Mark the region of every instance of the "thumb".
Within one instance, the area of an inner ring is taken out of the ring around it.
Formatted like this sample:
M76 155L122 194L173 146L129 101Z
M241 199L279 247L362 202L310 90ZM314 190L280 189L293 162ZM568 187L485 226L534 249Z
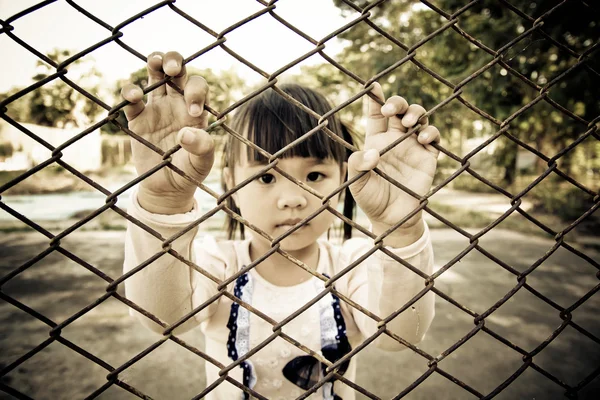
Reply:
M176 156L182 157L180 165L184 171L197 180L203 181L209 173L212 167L214 160L214 151L215 145L213 140L209 133L201 129L186 127L180 130L177 135L177 141L181 146L184 151L176 153Z
M348 179L350 179L362 172L369 171L375 168L378 164L380 156L377 149L371 149L364 151L358 151L353 153L348 160ZM371 176L372 172L368 172L358 179L358 180L349 186L353 194L359 192L366 184Z

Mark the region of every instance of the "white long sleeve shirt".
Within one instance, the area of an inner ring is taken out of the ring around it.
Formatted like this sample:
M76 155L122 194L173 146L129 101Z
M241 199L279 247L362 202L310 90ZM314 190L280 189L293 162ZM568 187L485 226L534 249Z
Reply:
M150 264L124 281L127 298L168 324L172 324L218 293L218 284L169 254L164 254ZM424 279L380 251L376 251L373 255L336 281L334 286L337 291L381 318L385 318L402 307L425 287ZM231 351L235 347L240 357L274 333L272 324L240 306L233 308L231 298L221 296L173 332L178 334L200 325L206 339L206 354L226 366L233 362ZM281 328L283 332L320 355L327 334L327 319L343 318L343 325L334 323L333 330L345 335L353 349L377 331L377 322L340 299L336 309L330 293ZM196 227L173 242L173 249L222 282L251 263L249 252L250 239L242 241L216 241L212 236L200 236ZM244 275L243 299L278 323L316 297L324 288L321 280L315 277L293 286L276 286L265 279L254 268ZM252 369L251 388L269 399L295 399L305 391L284 377L282 370L292 359L308 354L279 336L248 359ZM413 344L419 342L428 330L434 315L434 294L430 292L386 325L389 330ZM339 247L320 239L317 272L332 277L373 248L372 239L349 239ZM179 232L201 216L197 207L188 213L176 215L159 215L150 213L140 207L135 193L128 213L167 238ZM126 273L162 251L162 242L130 222L126 234L124 269ZM391 251L429 276L433 271L433 254L428 227L422 237L409 246ZM225 380L205 397L210 400L243 399L243 391ZM403 345L383 334L374 343L380 348L392 351L406 349ZM340 381L335 381L333 391L344 400L354 400L355 390ZM147 327L159 334L164 328L132 309L132 313ZM208 386L219 378L219 368L207 361L206 368ZM356 357L352 357L344 377L354 382L356 374ZM324 386L311 395L308 399L328 399L328 388ZM243 383L243 368L235 367L227 375ZM228 285L227 291L233 294L240 279ZM238 331L231 332L231 320ZM341 310L341 317L336 313L330 310Z

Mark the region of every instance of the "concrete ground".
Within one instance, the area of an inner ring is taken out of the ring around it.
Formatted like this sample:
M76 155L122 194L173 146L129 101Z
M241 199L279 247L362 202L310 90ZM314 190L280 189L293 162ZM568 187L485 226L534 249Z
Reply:
M54 252L3 286L2 293L11 296L56 322L64 320L103 295L106 283L61 254ZM561 399L565 390L546 375L574 387L598 370L600 363L600 344L568 325L548 346L532 359L541 372L529 367L495 399ZM83 399L106 382L107 371L58 342L54 342L1 378L1 382L34 399ZM156 341L157 337L144 329L128 315L126 306L111 298L81 317L62 331L62 336L116 368ZM169 340L118 376L153 399L189 399L204 389L204 362L198 357ZM438 364L440 368L482 395L489 394L523 365L522 355L481 330ZM516 277L475 249L436 279L436 288L471 310L481 314L517 285ZM550 336L562 323L558 311L522 287L514 296L485 320L485 327L526 351L531 351ZM568 307L598 286L597 270L589 262L560 247L527 278L527 284L562 307ZM359 356L357 383L380 398L393 398L428 370L426 360L409 350L398 353L385 353L368 346ZM10 364L48 338L49 326L0 299L0 370ZM62 246L114 278L120 276L124 232L74 232L61 242ZM519 272L525 270L551 249L555 242L495 228L480 239L480 246ZM434 357L442 353L474 328L473 318L439 296L436 300L436 316L429 332L419 347ZM38 233L6 233L0 236L0 278L48 248L48 240ZM438 373L434 373L404 398L411 399L474 399L478 397ZM432 230L437 269L445 265L470 245L467 239L449 229ZM599 339L600 335L600 294L595 293L572 313L572 321ZM600 377L597 376L579 392L579 399L598 399L600 394ZM136 397L119 387L112 385L99 399L132 399ZM204 340L199 332L188 332L180 338L202 350ZM586 255L598 263L600 256L594 248L582 248ZM13 398L0 390L0 399Z

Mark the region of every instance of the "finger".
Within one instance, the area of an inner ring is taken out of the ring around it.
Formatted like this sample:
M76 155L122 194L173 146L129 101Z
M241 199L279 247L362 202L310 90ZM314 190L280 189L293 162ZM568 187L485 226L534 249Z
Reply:
M421 122L422 124L427 125L428 123L428 118L421 119L422 115L426 113L426 110L421 106L417 104L411 104L408 108L403 118L402 119L402 123L404 127L409 128L413 127L417 122Z
M178 132L177 141L185 152L177 152L177 161L189 175L200 181L204 180L211 170L214 160L214 150L215 146L212 137L204 130L187 127L182 129Z
M349 157L348 164L349 169L358 172L368 171L374 169L378 164L380 158L379 153L377 149L370 149L365 151L359 151L355 152Z
M381 105L370 97L367 98L368 106L368 116L367 123L366 136L374 135L378 133L387 132L387 119L381 112ZM374 86L371 92L374 95L378 98L383 102L385 101L385 97L382 89L380 85L375 81Z
M421 131L419 133L417 138L418 142L424 145L429 144L434 142L439 143L441 138L440 137L440 132L435 126L431 125L432 126L428 126Z
M431 125L432 126L428 126L421 131L419 133L417 138L418 142L425 146L426 149L432 153L437 156L439 154L439 150L435 149L430 143L439 143L441 140L441 136L439 131L436 127Z
M187 81L187 77L185 65L183 63L183 57L177 52L172 51L166 53L163 59L163 69L166 75L173 77L172 83L176 85L183 91ZM180 92L177 91L168 84L166 90L168 95L173 95Z
M143 101L143 92L141 88L135 85L131 84L126 84L121 90L121 95L123 99L131 103L123 108L128 121L130 121L137 117L144 109L145 105Z
M147 63L146 67L148 76L148 82L149 86L154 84L164 79L165 76L162 67L164 54L161 52L154 52L149 55L147 59ZM163 97L166 93L166 89L164 85L161 85L149 93L148 101L151 102L154 98Z
M407 101L403 98L399 96L393 96L389 98L381 109L382 114L386 117L389 118L388 123L388 129L401 132L406 132L407 130L402 124L401 119L397 116L398 114L402 115L408 110L409 106Z
M184 92L184 97L189 114L194 117L200 117L205 110L204 109L205 104L208 104L209 87L205 79L199 76L190 76L186 84Z
M365 151L358 151L353 153L348 160L348 178L350 179L362 172L370 171L377 166L380 158L379 153L376 149L372 149ZM375 172L368 172L362 176L350 185L350 188L353 193L359 193Z

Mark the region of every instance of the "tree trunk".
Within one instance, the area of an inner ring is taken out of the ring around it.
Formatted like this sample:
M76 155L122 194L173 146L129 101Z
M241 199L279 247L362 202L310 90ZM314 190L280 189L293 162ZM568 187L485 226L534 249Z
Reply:
M505 189L510 186L514 183L516 179L517 169L517 160L518 148L517 144L511 141L506 146L503 150L503 154L499 157L504 168L504 175L502 181L502 183Z

